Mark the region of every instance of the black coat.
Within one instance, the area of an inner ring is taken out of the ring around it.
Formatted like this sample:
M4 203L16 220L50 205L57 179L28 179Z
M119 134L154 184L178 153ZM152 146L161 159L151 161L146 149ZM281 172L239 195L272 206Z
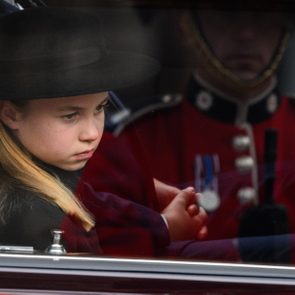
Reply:
M66 234L62 242L69 251L93 252L97 252L99 245L96 237L93 241L93 236L94 230L90 233L86 233L78 222L65 215L63 211L56 205L48 200L40 197L37 193L30 190L15 180L8 176L2 171L0 174L2 182L0 186L0 210L1 214L0 225L0 245L33 246L36 251L44 251L48 246L52 244L53 238L51 231L55 229L62 229L66 226ZM65 171L42 164L42 167L48 172L55 175L69 188L74 191L76 185L79 178L79 173L70 171ZM91 247L87 246L88 242L83 241L83 247L75 238L78 231L84 233L77 235L77 239L81 236L86 239L91 236Z
M127 256L156 256L164 254L166 247L169 243L169 233L161 216L158 212L141 205L106 192L96 192L85 180L79 182L80 172L65 171L60 169L42 164L43 169L58 177L71 190L77 192L83 204L94 216L96 225L90 232L86 232L79 221L67 215L56 205L42 198L35 193L8 177L2 172L1 180L4 180L0 189L0 211L3 217L0 224L0 244L5 245L33 246L35 250L44 251L52 242L51 229L64 229L63 244L68 252L84 252L96 254Z

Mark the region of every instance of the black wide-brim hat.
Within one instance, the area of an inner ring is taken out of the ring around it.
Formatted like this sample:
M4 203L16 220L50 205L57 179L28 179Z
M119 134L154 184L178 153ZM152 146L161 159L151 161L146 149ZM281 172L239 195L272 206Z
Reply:
M158 63L150 57L132 52L112 51L107 50L101 30L100 21L96 15L67 8L32 8L12 13L0 19L0 100L24 100L72 96L120 89L142 81L155 74L159 68Z

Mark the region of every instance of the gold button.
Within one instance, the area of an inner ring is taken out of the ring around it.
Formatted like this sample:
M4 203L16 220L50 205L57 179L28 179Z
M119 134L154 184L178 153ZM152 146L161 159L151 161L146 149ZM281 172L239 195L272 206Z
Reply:
M255 202L257 195L256 190L254 188L250 187L243 187L245 188L241 188L237 193L237 196L241 204L246 204L255 203Z
M239 151L243 151L247 150L250 146L250 137L246 135L242 135L234 137L232 143L235 150Z
M201 92L197 94L195 101L195 105L201 110L206 111L210 109L213 103L213 98L211 94L210 93L205 91L201 91Z
M238 171L243 173L251 171L254 166L254 161L252 157L248 156L241 156L235 160L235 165Z

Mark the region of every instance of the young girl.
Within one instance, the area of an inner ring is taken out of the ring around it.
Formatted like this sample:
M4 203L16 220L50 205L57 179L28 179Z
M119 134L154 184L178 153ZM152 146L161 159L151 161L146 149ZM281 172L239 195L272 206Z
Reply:
M127 53L106 51L96 16L67 9L43 8L23 10L2 18L0 24L0 170L0 243L4 244L33 246L37 250L45 250L52 242L51 229L63 229L66 247L68 251L115 254L112 245L119 241L125 250L121 253L131 255L157 255L163 253L170 240L193 239L202 234L207 229L203 226L207 215L195 205L195 193L192 187L180 192L161 214L148 208L110 194L96 192L86 183L82 183L76 188L81 170L97 148L103 132L104 122L104 109L108 99L108 90L120 88L154 73L157 67L153 61L146 57Z

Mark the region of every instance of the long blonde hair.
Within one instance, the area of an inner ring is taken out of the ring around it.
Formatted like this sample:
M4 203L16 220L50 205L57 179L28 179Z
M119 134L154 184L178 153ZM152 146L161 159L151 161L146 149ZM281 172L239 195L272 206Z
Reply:
M43 198L57 205L67 214L75 217L81 221L84 228L88 231L94 226L94 221L92 217L83 207L74 195L61 181L44 170L34 163L29 154L22 150L6 129L6 128L0 120L0 164L6 173L7 173L13 178L17 180L31 190L38 193Z

